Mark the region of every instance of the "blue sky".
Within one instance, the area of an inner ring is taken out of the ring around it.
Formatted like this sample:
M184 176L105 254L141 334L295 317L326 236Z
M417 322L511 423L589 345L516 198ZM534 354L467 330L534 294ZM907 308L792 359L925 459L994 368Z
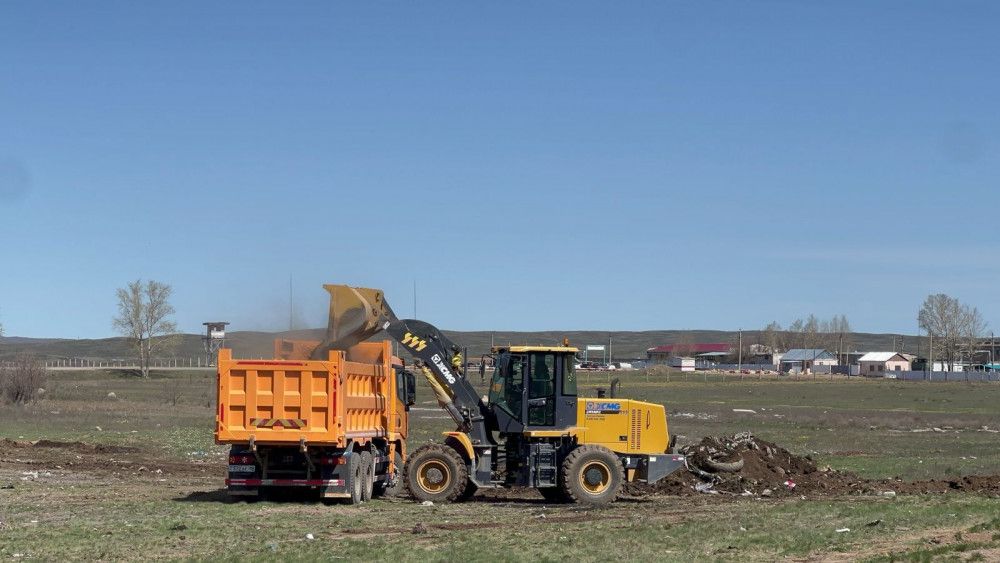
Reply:
M397 313L411 315L416 281L419 317L450 329L575 329L756 328L806 315L846 314L856 330L915 333L917 308L928 293L945 292L980 308L993 328L1000 326L998 203L1000 4L993 2L773 2L331 3L186 2L2 3L0 16L0 320L9 336L109 337L117 288L138 277L172 283L179 327L197 333L203 320L228 319L235 330L287 328L289 275L293 278L296 315L305 326L325 324L325 281L384 288Z

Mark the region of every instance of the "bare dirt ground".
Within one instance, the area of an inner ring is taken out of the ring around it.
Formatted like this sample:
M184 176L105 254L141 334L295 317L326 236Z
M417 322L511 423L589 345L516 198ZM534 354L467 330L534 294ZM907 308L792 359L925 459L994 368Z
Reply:
M687 456L691 471L681 471L654 485L636 483L626 485L626 493L635 496L659 493L676 495L715 494L726 496L751 496L780 497L808 495L897 494L919 494L961 492L1000 495L1000 475L966 476L947 479L914 480L892 479L868 479L860 477L852 472L835 470L828 466L819 467L810 457L797 455L778 445L745 433L737 436L710 436L682 450ZM712 460L729 466L729 471L712 468Z

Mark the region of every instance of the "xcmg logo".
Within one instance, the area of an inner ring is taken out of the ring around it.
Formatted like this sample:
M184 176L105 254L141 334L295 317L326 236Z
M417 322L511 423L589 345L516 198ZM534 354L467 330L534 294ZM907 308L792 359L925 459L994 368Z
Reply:
M447 380L449 384L455 384L456 380L455 376L454 376L438 354L434 354L431 359L435 365Z
M621 404L617 402L586 401L585 414L617 414L621 412Z

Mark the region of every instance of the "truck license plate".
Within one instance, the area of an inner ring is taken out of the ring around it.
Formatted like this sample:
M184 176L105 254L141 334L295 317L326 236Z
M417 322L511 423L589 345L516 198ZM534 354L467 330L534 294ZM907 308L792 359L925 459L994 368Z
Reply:
M229 465L229 473L253 473L256 469L255 465Z

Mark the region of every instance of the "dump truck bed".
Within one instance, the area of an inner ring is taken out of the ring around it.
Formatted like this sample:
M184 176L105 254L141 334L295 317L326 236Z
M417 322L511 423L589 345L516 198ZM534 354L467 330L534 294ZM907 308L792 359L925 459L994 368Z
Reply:
M218 409L215 437L219 444L253 444L326 446L343 447L350 441L365 443L374 438L384 438L389 442L405 437L404 407L398 398L390 344L386 342L360 343L346 352L330 351L328 360L286 359L263 360L233 359L230 349L221 349L218 358Z

